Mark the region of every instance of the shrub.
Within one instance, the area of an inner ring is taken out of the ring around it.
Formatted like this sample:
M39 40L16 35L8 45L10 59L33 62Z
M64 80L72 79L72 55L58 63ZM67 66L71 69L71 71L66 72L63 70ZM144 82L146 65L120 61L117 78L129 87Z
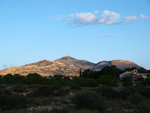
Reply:
M68 111L68 109L64 108L62 109L54 108L49 112L52 113L67 113Z
M50 95L57 96L62 96L66 95L71 91L67 88L64 88L57 90L51 93L53 94Z
M44 86L40 87L37 91L37 92L39 95L40 96L49 96L51 94L51 90L50 87L46 86Z
M131 77L127 76L128 77L124 77L123 80L123 86L133 86L132 79Z
M142 92L141 90L140 93L141 94L145 97L150 99L150 88L148 86L147 88L143 88Z
M71 110L67 113L98 113L98 111L96 111L85 109L81 109L79 110Z
M137 107L137 112L140 113L150 113L150 105L148 101L146 101L139 103L139 105Z
M54 91L62 88L62 87L59 83L55 83L51 86L51 90Z
M13 91L17 93L21 93L26 91L26 88L22 85L16 85L13 87Z
M39 94L35 91L32 92L27 94L26 96L29 98L34 98L39 97Z
M102 95L103 96L109 99L116 99L120 98L120 92L116 90L112 89L114 88L108 87L103 87L99 89L101 91L99 91Z
M82 92L78 94L73 97L72 101L75 105L76 108L80 109L81 108L85 108L94 110L103 111L104 109L104 98L99 94L93 91L86 91Z
M13 76L14 75L9 74L5 75L2 79L2 83L7 84L14 84L15 82L15 77Z
M50 96L48 97L41 97L43 98L38 97L36 98L32 98L28 99L28 103L30 103L27 105L32 106L41 106L50 105L53 99L54 98Z
M94 79L90 78L86 78L85 80L86 84L86 86L93 87L97 87L98 85L98 84Z
M27 104L27 98L25 96L17 94L16 94L9 96L6 100L6 106L8 109L12 109L12 108L16 109L25 108Z
M71 88L73 90L80 90L81 88L79 85L75 84L76 85L72 85Z
M31 73L33 74L28 74L27 76L27 80L28 84L42 84L45 79L45 78L40 75L36 73Z
M150 86L150 78L146 78L146 79L144 83L145 85Z
M113 76L109 75L101 75L98 80L99 83L104 85L105 86L117 86L117 81Z
M4 90L0 90L0 107L5 106L6 105L6 101L7 97L11 95L11 92L9 90L3 89Z
M135 88L130 86L131 87L127 86L129 87L123 87L120 92L120 95L123 100L127 100L125 99L132 94L136 93Z
M133 104L137 104L141 102L145 101L145 97L138 93L134 93L136 94L133 94L127 97L127 101L128 100Z
M2 82L2 76L0 74L0 85Z

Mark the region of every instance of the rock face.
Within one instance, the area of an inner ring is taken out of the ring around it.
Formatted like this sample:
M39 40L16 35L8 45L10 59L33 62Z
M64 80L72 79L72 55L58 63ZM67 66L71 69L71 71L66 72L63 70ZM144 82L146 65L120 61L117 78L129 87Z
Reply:
M93 70L98 71L102 69L102 68L106 66L110 66L114 65L118 68L122 70L123 70L126 68L136 67L139 68L141 67L136 64L132 62L125 60L114 60L112 61L103 61L96 64L92 69Z
M139 68L140 66L132 62L124 60L119 60L107 61L103 61L96 64L90 62L85 60L80 60L73 58L69 56L64 56L66 57L63 57L54 61L43 60L41 61L30 64L23 66L15 67L11 67L1 70L0 71L0 75L5 75L9 73L10 74L15 74L28 75L30 73L37 73L43 76L52 76L58 74L60 74L70 76L79 76L80 67L82 70L82 71L86 69L91 69L95 71L98 71L102 69L103 67L108 66L114 65L118 68L123 70L123 69L131 67L135 67Z

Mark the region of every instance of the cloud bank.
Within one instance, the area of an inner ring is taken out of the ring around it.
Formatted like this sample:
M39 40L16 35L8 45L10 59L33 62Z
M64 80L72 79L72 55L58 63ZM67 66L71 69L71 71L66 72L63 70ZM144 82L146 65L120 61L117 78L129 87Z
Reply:
M107 25L118 24L120 20L120 14L117 13L112 11L107 10L103 11L102 15L99 17L95 16L97 15L94 15L98 13L97 9L95 12L94 10L94 13L89 12L85 13L79 13L68 15L66 18L66 20L71 21L73 21L73 23L86 25L89 24L103 24Z
M142 14L140 14L140 18L143 19L148 19L148 16L146 16Z
M64 19L70 23L81 25L94 25L98 24L111 25L122 23L130 23L138 19L138 17L136 16L132 16L122 17L120 14L113 11L108 10L104 10L100 15L100 12L97 10L93 11L95 12L88 12L82 13L84 12L79 13L71 14L65 17L66 18ZM146 19L149 17L142 14L140 14L140 18L142 19ZM124 17L124 22L123 20Z
M129 23L137 19L137 17L135 16L127 16L129 17L125 17L125 22Z

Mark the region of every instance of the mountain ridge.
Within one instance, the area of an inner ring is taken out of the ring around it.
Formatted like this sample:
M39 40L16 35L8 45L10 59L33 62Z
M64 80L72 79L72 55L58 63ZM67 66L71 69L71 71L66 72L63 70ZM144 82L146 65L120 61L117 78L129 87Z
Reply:
M52 76L57 74L61 74L69 76L79 76L79 73L81 67L82 71L84 71L86 69L90 69L96 71L100 71L103 67L108 66L114 65L118 68L123 70L123 69L131 67L135 67L139 68L141 67L131 61L125 60L119 60L105 61L101 61L95 64L95 63L90 62L86 60L79 60L75 58L68 56L64 56L64 57L57 59L53 61L46 60L42 60L37 62L28 64L23 66L14 67L10 67L2 70L0 70L0 75L5 75L9 73L10 74L15 74L28 75L30 73L37 73L43 76Z

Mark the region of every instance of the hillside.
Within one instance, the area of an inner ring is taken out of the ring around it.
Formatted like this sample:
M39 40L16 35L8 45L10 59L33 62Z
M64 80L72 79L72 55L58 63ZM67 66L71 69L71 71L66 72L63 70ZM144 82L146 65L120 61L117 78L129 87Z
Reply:
M91 69L95 71L98 71L102 69L103 67L108 66L114 65L118 68L123 70L123 69L131 67L135 67L139 68L140 66L132 62L125 60L120 60L106 61L102 61L96 64L90 62L85 60L80 60L73 58L69 56L66 56L59 59L57 59L54 61L42 60L37 62L22 66L15 67L11 67L1 70L0 71L0 75L5 75L9 73L12 74L17 74L26 75L30 73L37 73L42 75L43 76L52 76L57 74L61 74L69 76L79 76L79 71L81 67L82 71L86 69Z
M126 68L136 67L139 68L141 67L136 64L130 61L126 60L113 60L111 61L102 61L96 64L95 65L92 69L93 70L98 71L102 69L102 68L106 66L110 66L114 65L118 68L122 70L123 70Z

